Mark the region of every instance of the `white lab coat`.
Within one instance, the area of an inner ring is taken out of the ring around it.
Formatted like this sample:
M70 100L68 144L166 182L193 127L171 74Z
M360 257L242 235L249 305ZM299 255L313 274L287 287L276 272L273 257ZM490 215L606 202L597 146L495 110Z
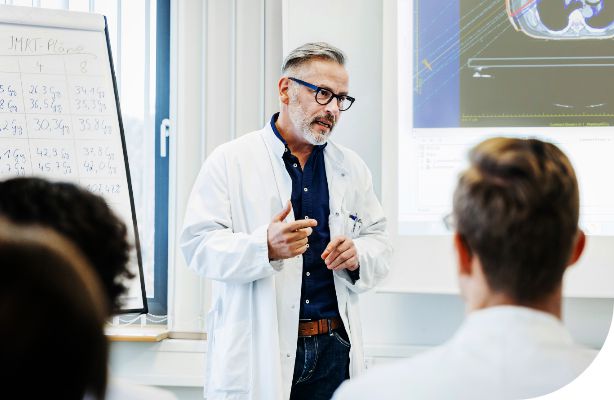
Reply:
M274 215L278 214L290 198L293 184L282 159L284 146L268 124L262 130L250 133L216 148L203 165L190 196L181 237L181 246L190 268L212 281L212 307L207 316L208 348L205 378L205 393L208 399L289 399L297 344L302 272L302 256L280 261L268 262L267 229ZM350 355L350 375L355 377L364 367L360 320L357 294L372 288L388 274L391 249L387 241L386 223L382 208L373 192L371 174L362 160L352 151L329 141L324 153L330 200L329 224L332 238L342 233L353 237L359 258L360 278L353 284L346 271L334 272L334 281L340 313L352 344ZM357 214L363 223L355 226L349 214ZM292 211L286 220L293 221Z
M536 397L555 391L573 380L588 367L596 355L597 351L576 345L562 323L552 315L529 308L512 306L497 306L471 313L452 339L442 346L409 359L377 367L355 380L344 383L334 395L333 400L385 399L389 400L412 399L446 400L450 399L487 400L523 399Z

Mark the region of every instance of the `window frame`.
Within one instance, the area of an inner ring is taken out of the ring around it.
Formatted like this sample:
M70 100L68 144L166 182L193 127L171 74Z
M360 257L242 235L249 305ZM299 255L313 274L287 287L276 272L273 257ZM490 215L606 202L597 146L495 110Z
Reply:
M155 124L155 196L154 249L154 296L147 295L147 302L150 314L157 315L166 315L168 308L168 266L169 254L168 250L169 214L169 149L167 140L162 141L161 132L163 121L169 119L170 99L170 0L156 0L156 85ZM165 156L162 156L162 146L165 146Z

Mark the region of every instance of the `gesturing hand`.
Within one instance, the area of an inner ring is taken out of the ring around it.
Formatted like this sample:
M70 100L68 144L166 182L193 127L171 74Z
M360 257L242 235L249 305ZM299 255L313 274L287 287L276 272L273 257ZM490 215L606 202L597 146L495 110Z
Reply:
M356 248L352 239L345 236L340 236L333 239L328 245L320 257L324 259L328 269L339 271L337 270L347 269L354 272L358 267L358 257Z
M291 211L291 203L289 200L286 207L277 215L273 219L267 230L268 248L269 260L277 260L290 258L304 253L308 247L308 237L312 232L312 227L317 226L317 221L313 219L305 219L287 223L283 221Z

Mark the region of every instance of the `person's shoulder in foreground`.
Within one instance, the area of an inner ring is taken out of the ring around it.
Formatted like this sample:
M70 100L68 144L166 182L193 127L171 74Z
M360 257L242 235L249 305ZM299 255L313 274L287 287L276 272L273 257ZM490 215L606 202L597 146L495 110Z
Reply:
M364 377L346 383L337 393L336 400L381 398L392 399L517 399L534 397L555 391L572 381L585 370L597 353L576 344L561 321L561 309L564 273L582 254L586 239L579 227L579 190L574 170L569 160L555 145L534 139L492 138L477 145L469 154L470 165L460 176L454 193L451 225L460 291L469 315L450 341L434 350L398 364L374 369Z
M351 380L346 380L335 393L332 400L358 399L385 399L389 400L400 399L409 399L411 393L404 384L400 386L399 381L405 381L405 377L411 377L413 359L407 360L397 361L383 365L379 365L360 376Z
M346 381L335 394L334 400L386 399L390 400L413 399L446 400L451 398L472 400L517 399L539 396L561 388L581 374L595 358L597 351L575 344L561 322L550 314L523 307L509 306L498 306L485 309L471 314L451 340L439 347L421 353L409 359L376 366L356 379Z

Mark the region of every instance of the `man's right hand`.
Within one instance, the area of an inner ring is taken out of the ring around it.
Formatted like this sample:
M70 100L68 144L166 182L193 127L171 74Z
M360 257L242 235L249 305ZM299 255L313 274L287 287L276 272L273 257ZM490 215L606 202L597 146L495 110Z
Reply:
M290 200L285 207L279 214L277 214L273 219L267 230L268 246L268 254L270 260L278 260L290 258L304 253L308 247L308 236L313 232L312 228L317 225L316 219L304 219L288 223L283 222L292 209Z

